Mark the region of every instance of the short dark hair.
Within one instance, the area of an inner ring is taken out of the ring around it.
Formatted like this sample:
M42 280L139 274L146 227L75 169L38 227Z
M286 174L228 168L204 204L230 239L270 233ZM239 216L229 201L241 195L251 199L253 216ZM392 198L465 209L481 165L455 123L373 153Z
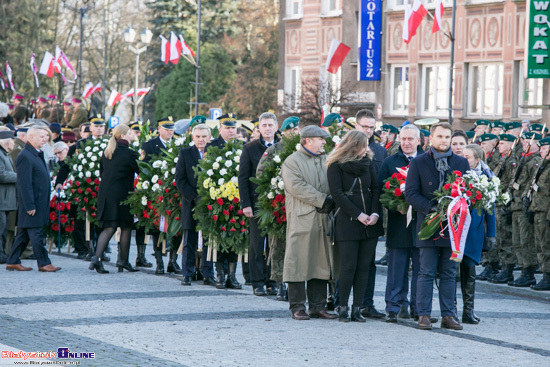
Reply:
M469 139L466 133L462 130L456 130L452 135L451 139L455 138L456 137L463 137L464 139L467 144Z
M361 118L370 118L375 119L375 115L373 111L368 109L361 109L363 110L359 110L356 115L356 121L360 119Z
M451 132L452 133L453 133L453 129L451 125L449 123L445 122L438 122L440 123L433 124L430 128L430 133L433 134L433 133L437 127L441 127L444 129L450 130Z

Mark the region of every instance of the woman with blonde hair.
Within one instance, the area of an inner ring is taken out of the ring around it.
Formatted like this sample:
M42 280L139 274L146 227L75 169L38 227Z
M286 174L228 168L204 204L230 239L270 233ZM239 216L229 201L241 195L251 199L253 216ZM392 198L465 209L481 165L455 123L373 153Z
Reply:
M134 190L134 177L139 171L137 162L139 158L138 154L129 148L129 144L134 140L134 134L127 125L118 125L112 130L112 135L100 161L100 172L101 180L98 193L97 212L98 226L104 229L99 236L95 255L89 268L91 270L95 270L99 273L108 273L103 266L100 257L118 227L121 228L119 261L117 263L118 271L121 272L125 269L131 272L138 271L132 267L128 260L131 231L133 224L133 216L128 205L122 204L128 197L129 193Z
M328 181L331 194L336 204L334 236L336 250L339 257L339 271L338 286L340 303L339 314L339 321L346 321L366 322L360 312L360 306L367 287L370 264L375 252L378 236L383 234L383 228L378 220L381 209L379 199L381 187L377 179L372 160L373 153L369 149L369 139L362 131L352 130L347 133L326 160ZM348 301L353 286L353 301L351 319L349 316Z

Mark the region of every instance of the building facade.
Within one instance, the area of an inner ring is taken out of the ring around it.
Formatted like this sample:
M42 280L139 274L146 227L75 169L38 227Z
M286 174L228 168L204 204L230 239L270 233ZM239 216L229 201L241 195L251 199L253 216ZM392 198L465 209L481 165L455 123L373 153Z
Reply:
M365 107L375 108L380 121L399 125L405 120L435 117L443 121L448 121L451 44L452 1L444 1L445 10L440 32L432 33L432 18L430 14L426 16L409 44L403 42L404 0L388 0L383 2L381 45L380 81L358 81L358 60L360 1L328 0L288 0L281 3L281 53L279 88L279 105L283 94L288 101L289 96L294 96L294 107L298 106L300 85L304 78L315 75L326 79L325 63L331 38L336 38L352 48L338 74L332 77L337 86L351 83L356 92L351 99L341 104L341 114L348 116ZM543 92L547 84L541 79L528 79L524 77L526 1L457 0L455 25L453 94L452 98L453 124L467 129L478 119L496 119L504 121L529 119L536 122L542 119ZM434 14L435 0L421 0L427 10Z

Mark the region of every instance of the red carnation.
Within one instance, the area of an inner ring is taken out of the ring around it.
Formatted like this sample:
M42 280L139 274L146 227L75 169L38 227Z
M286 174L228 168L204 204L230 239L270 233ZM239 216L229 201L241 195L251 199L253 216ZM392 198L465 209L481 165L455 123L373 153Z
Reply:
M150 217L147 211L145 210L143 210L142 213L144 218L150 218Z
M93 192L92 191L91 188L86 188L86 192L89 193Z
M171 214L171 210L166 210L166 213L169 217Z
M451 195L453 198L458 197L458 195L459 195L457 190L452 190Z
M238 211L238 215L243 215L243 210L239 209Z
M280 217L283 221L286 221L286 215L284 215Z
M243 220L241 220L240 223L241 226L244 226L245 225L245 221Z
M212 218L215 222L216 221L218 220L218 216L217 215L213 215Z
M233 218L232 217L229 221L231 222L229 223L235 224L236 222L237 221Z
M476 200L481 200L482 198L482 194L478 191L476 192L477 194L475 197Z
M69 218L65 215L61 215L60 218L60 222L63 224L67 223L68 219Z
M159 186L163 184L163 181L161 180L158 181Z
M212 206L208 204L207 207L209 211L212 211L213 210Z
M281 217L277 217L276 220L278 224L280 224L284 223L284 221Z
M95 180L94 178L94 183L95 185L99 185L100 181L97 177Z
M97 194L94 192L92 192L91 195L94 199L95 198L97 197Z
M167 188L165 189L165 193L169 193L170 190Z
M163 196L158 196L158 202L162 202L164 198Z
M222 198L218 198L216 201L217 204L219 205L223 205L223 200Z
M92 180L90 179L92 178L86 178L86 182L89 184L90 184Z
M275 201L277 202L281 202L283 199L283 195L279 194L277 196L276 194Z
M230 214L229 211L224 209L223 211L222 211L224 215L228 216Z
M444 185L444 188L445 190L449 190L451 188L451 184L448 183Z
M49 218L51 221L55 221L57 218L57 216L55 212L50 212Z
M77 204L79 201L79 199L78 198L74 198L74 200Z
M175 188L176 184L175 179L173 182L173 185Z
M79 190L77 190L79 194L80 194L84 191L80 188L77 189Z
M233 200L233 201L235 204L239 203L239 198L235 197Z
M402 195L402 192L400 188L396 188L394 191L395 196L399 196L398 197Z
M473 184L469 184L469 188L472 189L473 188Z
M462 175L462 173L460 171L456 170L452 172L454 173L453 174L457 175L459 177L463 176Z
M53 231L57 231L59 230L59 226L57 222L54 222L51 227Z
M242 230L241 228L241 232L246 232L247 231L244 227Z
M230 231L231 232L236 232L236 229L235 228L231 228Z
M234 209L234 205L229 205L229 209L228 207L229 211L230 211Z
M402 180L405 178L399 173L398 172L395 178L398 180Z
M396 172L397 173L393 173L391 177L393 179L395 179L396 178L398 173Z
M178 196L177 194L176 194L174 194L174 198L176 198L177 200Z
M472 192L468 190L467 189L466 194L469 198L470 197L472 196Z
M390 183L388 180L385 184L385 188L388 189L390 189Z
M99 186L95 186L94 190L95 188L95 191L97 191L99 190Z
M68 210L70 210L71 206L70 202L68 202L65 204L65 208Z
M225 227L221 227L220 229L225 232L226 230L226 228Z
M274 200L272 200L271 205L271 207L276 208L277 206L277 202Z
M80 186L80 182L78 181L76 181L76 185L77 187Z
M88 198L84 197L84 199L83 199L85 203L88 203Z
M279 217L280 215L280 214L276 209L274 212L273 210L273 214L275 217Z
M74 231L74 227L72 226L66 226L65 229L66 232L70 233Z

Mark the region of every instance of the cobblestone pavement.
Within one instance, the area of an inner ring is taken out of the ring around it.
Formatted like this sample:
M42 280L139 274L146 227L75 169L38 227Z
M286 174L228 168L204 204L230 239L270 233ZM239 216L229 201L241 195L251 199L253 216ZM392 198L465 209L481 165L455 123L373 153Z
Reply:
M178 276L154 276L151 269L134 273L117 273L112 261L106 265L111 274L101 275L88 270L88 263L66 254L58 255L54 252L51 257L53 264L64 268L56 273L38 273L35 261L23 260L23 264L34 268L33 272L9 272L0 267L0 351L47 352L65 348L78 353L94 352L95 359L68 359L84 366L423 366L440 366L447 363L463 366L550 366L550 292L537 292L478 282L476 298L476 313L483 319L479 325L464 325L464 331L442 330L437 323L432 331L419 331L412 320L399 320L398 324L389 324L379 320L369 320L364 324L320 320L296 321L291 319L287 303L277 301L272 297L256 297L249 286L240 291L220 290L195 282L189 287L181 286ZM375 299L376 308L383 311L386 268L378 265ZM1 358L0 366L12 366L23 359ZM434 297L434 316L439 315L436 291ZM384 248L380 243L377 258L382 255ZM67 365L58 358L48 361ZM153 260L149 245L147 253L149 261ZM135 247L132 247L131 259L135 259Z

